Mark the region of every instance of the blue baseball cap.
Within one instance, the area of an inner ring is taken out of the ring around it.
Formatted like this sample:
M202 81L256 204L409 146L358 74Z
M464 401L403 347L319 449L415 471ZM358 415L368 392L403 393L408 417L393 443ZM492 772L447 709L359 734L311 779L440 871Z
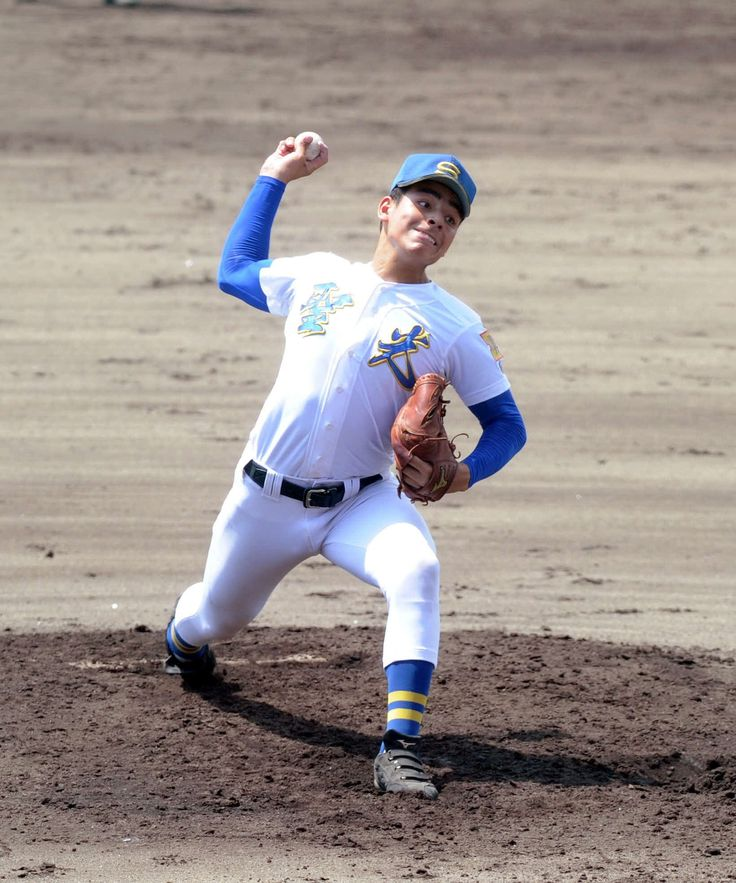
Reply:
M456 156L449 154L412 154L407 157L403 163L390 188L409 186L427 180L433 180L443 184L452 190L456 194L460 201L464 217L469 216L471 204L476 194L477 188L472 178L461 162Z

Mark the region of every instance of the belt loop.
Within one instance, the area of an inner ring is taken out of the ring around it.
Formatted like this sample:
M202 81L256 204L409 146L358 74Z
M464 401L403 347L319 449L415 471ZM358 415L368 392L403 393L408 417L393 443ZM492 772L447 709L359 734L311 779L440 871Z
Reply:
M352 478L344 481L345 490L343 499L346 500L356 496L360 490L360 479Z
M276 497L280 496L282 476L267 469L263 489L264 494L270 497Z

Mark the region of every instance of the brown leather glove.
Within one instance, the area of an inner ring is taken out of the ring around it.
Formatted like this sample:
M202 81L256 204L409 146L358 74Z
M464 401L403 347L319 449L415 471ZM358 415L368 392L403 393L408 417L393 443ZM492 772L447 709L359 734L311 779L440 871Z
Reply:
M447 401L441 396L449 382L439 374L429 373L419 377L407 401L398 412L391 430L391 440L394 452L397 477L399 481L399 496L403 492L413 502L421 502L425 504L439 500L449 488L457 471L457 462L454 445L448 437L444 425ZM424 487L414 488L407 485L403 477L403 470L415 456L433 466L430 478Z

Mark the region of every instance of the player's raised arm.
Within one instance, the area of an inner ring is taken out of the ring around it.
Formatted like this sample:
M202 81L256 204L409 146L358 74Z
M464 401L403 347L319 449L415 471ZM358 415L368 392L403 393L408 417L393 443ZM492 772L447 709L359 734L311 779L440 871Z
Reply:
M260 270L270 264L269 253L271 228L286 185L290 182L309 175L326 164L328 160L328 149L318 134L307 132L281 141L275 151L263 163L259 177L255 183L228 236L222 254L218 274L218 282L220 289L263 311L268 311L268 303L260 284Z

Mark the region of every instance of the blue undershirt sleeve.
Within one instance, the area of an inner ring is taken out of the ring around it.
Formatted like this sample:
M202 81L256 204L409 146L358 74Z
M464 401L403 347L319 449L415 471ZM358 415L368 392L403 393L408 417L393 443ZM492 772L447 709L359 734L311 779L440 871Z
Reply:
M263 311L268 311L267 298L260 285L260 270L272 264L269 255L271 229L286 185L277 179L259 175L225 242L219 267L218 282L220 289Z
M508 463L523 447L527 439L524 421L509 389L501 394L469 408L479 421L482 428L482 433L477 445L470 455L462 461L470 469L470 479L469 486L496 473Z

